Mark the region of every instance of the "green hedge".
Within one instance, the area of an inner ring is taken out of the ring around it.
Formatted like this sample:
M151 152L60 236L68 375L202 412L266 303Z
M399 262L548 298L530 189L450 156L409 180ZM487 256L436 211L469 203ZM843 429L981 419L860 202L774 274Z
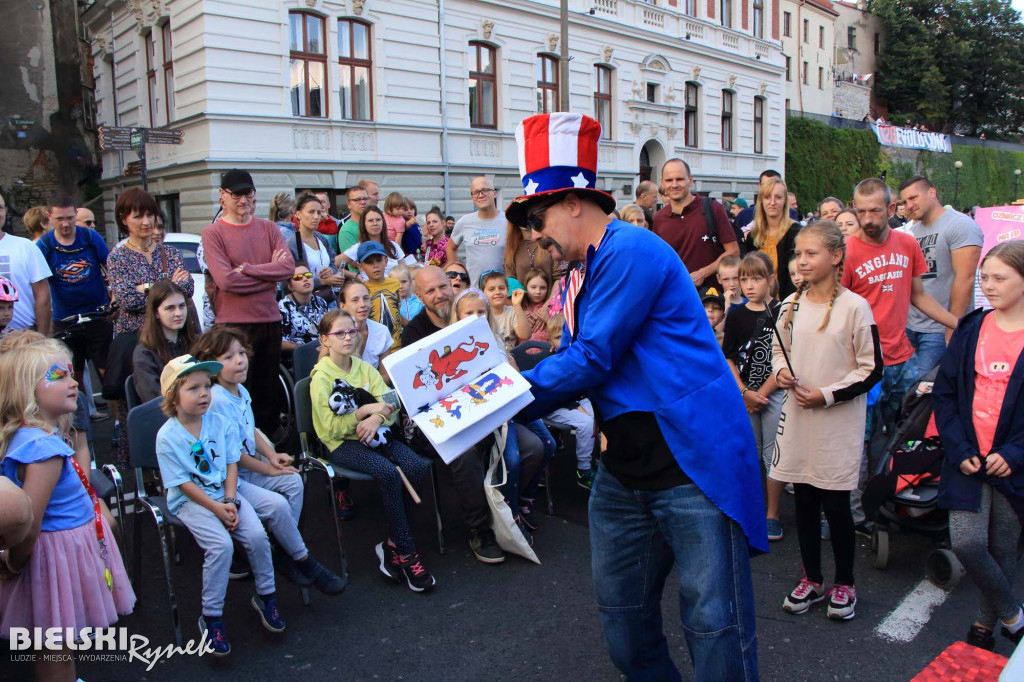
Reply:
M835 196L845 201L852 199L853 188L861 179L886 173L886 179L894 189L905 179L915 174L925 175L936 186L944 203L965 206L988 206L1008 204L1023 194L1016 196L1015 169L1024 169L1024 152L998 150L993 148L957 145L954 137L953 154L918 151L915 160L891 157L878 143L874 131L838 129L813 120L801 118L787 118L786 155L786 178L789 189L796 194L803 213L811 209L822 197ZM963 162L960 177L959 193L956 192L956 170L954 164L958 160ZM907 150L901 150L901 157L907 157Z
M803 213L816 208L816 203L826 196L834 196L845 201L852 199L854 187L862 178L879 175L880 146L873 131L834 128L810 119L791 117L787 119L786 152L786 180L789 190L795 193Z

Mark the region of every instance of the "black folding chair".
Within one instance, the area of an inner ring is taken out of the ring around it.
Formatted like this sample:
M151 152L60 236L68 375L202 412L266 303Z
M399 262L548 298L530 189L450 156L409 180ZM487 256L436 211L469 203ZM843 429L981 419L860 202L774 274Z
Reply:
M335 475L353 480L364 481L374 480L371 475L330 463L323 456L323 447L316 434L313 423L310 389L311 380L308 376L297 382L295 392L297 425L299 433L303 465L308 464L311 469L327 474L332 503L335 498L333 479ZM436 474L433 463L429 462L439 553L444 554L446 549ZM344 551L341 545L341 534L336 512L333 515L339 541L339 546L344 562Z
M168 511L166 496L148 496L144 486L144 471L149 471L159 477L159 469L156 451L156 435L167 419L160 407L162 399L157 398L129 410L127 422L131 464L135 472L136 484L135 514L132 549L133 560L132 579L137 587L141 576L142 534L142 514L151 516L156 526L161 546L171 618L177 646L182 646L182 635L177 600L174 592L171 574L171 549L174 545L169 533L172 526L187 530L184 524ZM131 381L130 376L126 382L126 389Z

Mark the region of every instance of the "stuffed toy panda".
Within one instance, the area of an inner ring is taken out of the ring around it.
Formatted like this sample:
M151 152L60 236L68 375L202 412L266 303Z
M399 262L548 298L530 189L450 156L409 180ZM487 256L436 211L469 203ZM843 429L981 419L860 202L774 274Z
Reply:
M340 378L336 378L328 402L330 409L339 416L353 413L360 407L365 405L379 402L370 392L362 388L353 387ZM377 431L375 438L366 444L371 448L378 449L388 444L389 428L382 425Z

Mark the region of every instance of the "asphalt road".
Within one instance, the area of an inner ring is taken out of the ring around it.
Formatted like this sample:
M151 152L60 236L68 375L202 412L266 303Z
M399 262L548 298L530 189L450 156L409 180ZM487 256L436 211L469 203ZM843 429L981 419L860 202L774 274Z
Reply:
M448 552L439 555L428 497L414 522L414 533L425 562L438 579L435 592L419 595L381 578L372 547L384 537L386 526L378 490L372 483L351 486L359 506L359 517L342 525L351 581L344 595L329 598L313 591L310 606L303 606L298 589L279 579L278 594L288 630L277 636L263 630L248 602L254 590L251 580L230 583L224 619L234 652L225 660L179 655L158 663L148 672L142 662L79 662L78 673L83 680L344 680L621 680L606 654L592 593L585 493L572 482L573 457L559 452L552 480L556 515L539 514L543 527L535 534L540 566L512 557L499 567L477 563L472 557L446 472L441 474L441 493L447 525ZM817 682L847 680L908 681L947 646L964 637L976 610L977 591L967 578L940 600L911 641L887 641L875 629L924 578L924 561L932 542L911 532L893 535L890 567L883 572L872 567L868 540L859 539L856 571L858 590L857 618L846 623L827 620L823 603L801 617L783 613L780 604L800 574L791 496L782 501L787 537L752 562L758 621L758 644L762 679ZM118 622L156 647L173 643L164 577L154 528L147 522L143 536L144 565L135 613ZM172 568L185 640L198 639L202 556L193 541L179 540L182 562ZM305 537L313 553L335 570L339 564L326 495L318 484L307 489ZM680 622L676 590L667 589L664 601L665 629L676 662L686 679L693 679ZM29 664L3 661L1 679L31 679ZM99 461L108 460L110 421L97 425ZM1008 657L1013 646L1000 638L995 651ZM826 576L831 576L831 553L824 543Z

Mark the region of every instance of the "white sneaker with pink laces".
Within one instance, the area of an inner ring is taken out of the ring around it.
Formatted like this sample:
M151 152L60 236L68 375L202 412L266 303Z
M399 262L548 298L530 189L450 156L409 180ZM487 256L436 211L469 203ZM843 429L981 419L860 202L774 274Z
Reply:
M836 584L831 589L829 595L829 602L827 612L828 617L832 619L843 620L848 620L854 618L855 614L855 607L857 599L856 594L856 589L852 586Z
M794 614L801 614L807 611L812 604L822 601L826 595L821 583L817 583L810 581L804 572L803 576L794 589L785 599L783 604L783 608L786 612Z

